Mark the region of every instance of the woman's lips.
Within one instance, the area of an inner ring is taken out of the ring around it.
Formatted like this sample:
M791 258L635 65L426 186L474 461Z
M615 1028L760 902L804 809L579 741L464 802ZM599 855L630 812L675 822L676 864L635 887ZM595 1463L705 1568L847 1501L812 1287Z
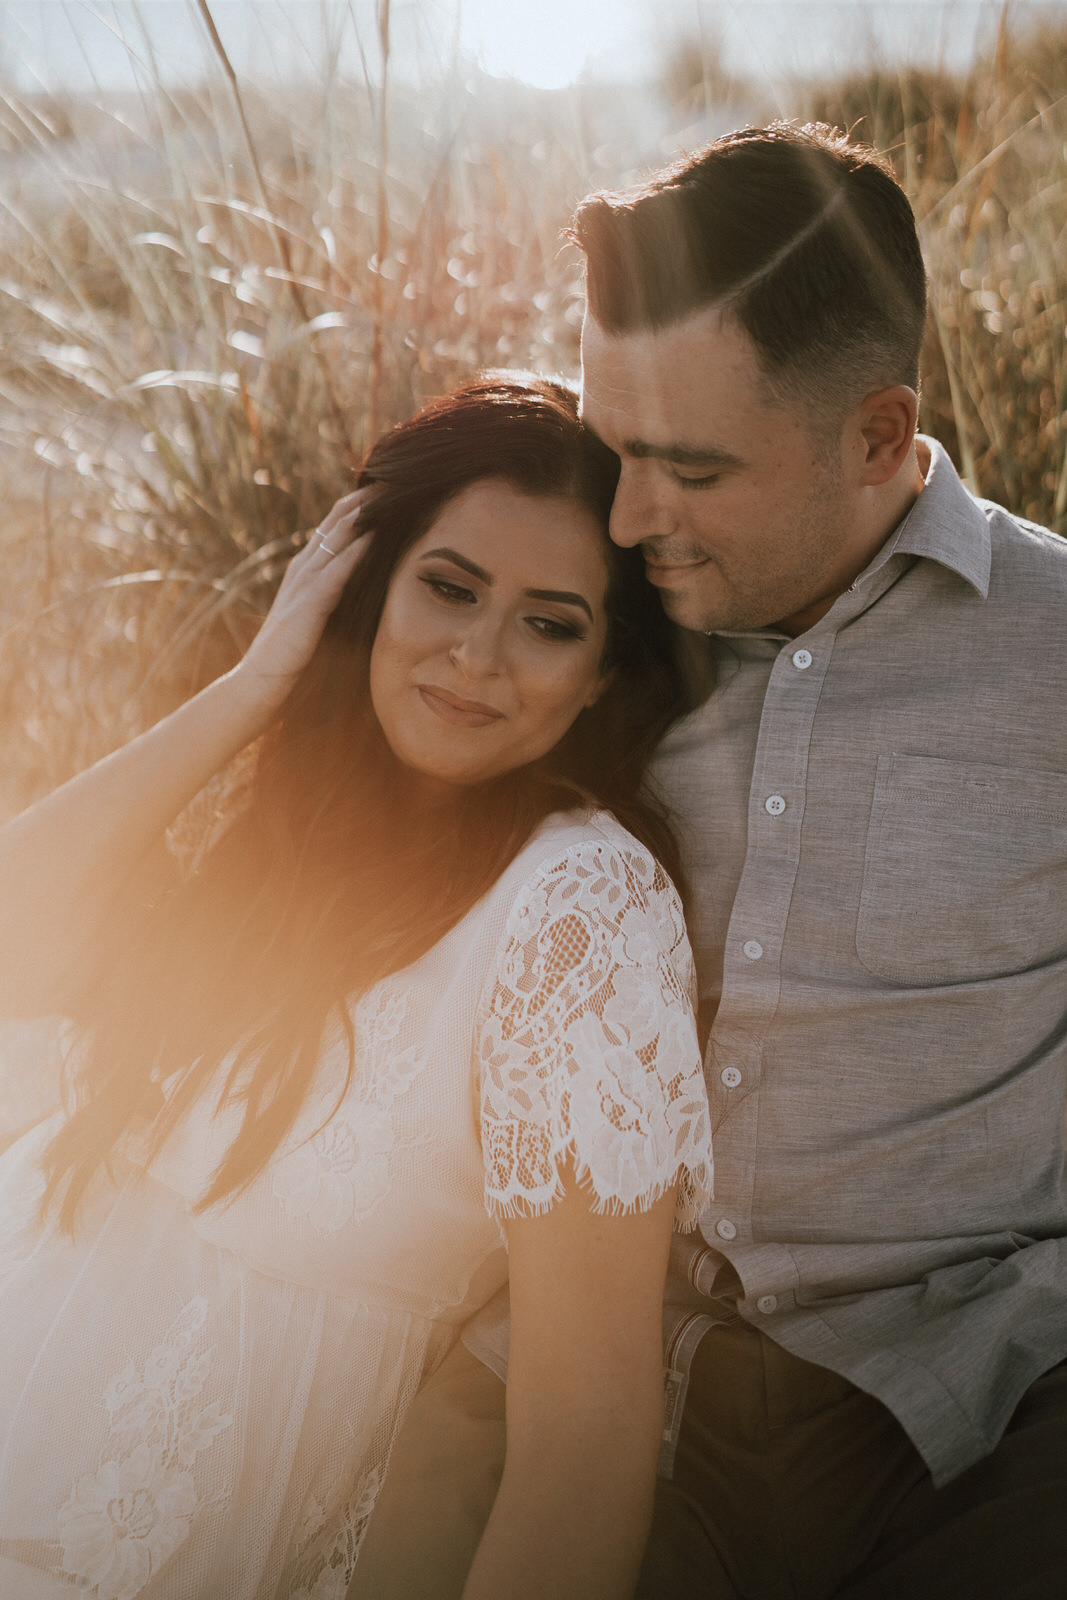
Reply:
M465 700L435 686L419 686L418 691L425 705L444 722L454 725L473 727L485 726L502 717L503 713L492 707L478 702Z

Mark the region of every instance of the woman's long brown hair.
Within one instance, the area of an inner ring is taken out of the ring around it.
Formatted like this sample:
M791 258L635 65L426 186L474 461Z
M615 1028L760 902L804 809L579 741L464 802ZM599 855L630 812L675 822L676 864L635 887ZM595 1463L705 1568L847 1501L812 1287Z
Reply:
M613 811L677 879L677 849L666 816L644 785L645 764L666 728L688 705L675 638L644 575L641 554L604 543L609 559L607 689L550 754L532 766L460 792L458 803L431 817L418 813L405 770L392 755L371 706L368 687L370 654L391 577L400 560L450 500L476 481L500 478L526 494L578 501L606 523L618 473L617 459L580 426L574 394L560 384L524 375L490 374L437 401L377 442L358 479L376 489L364 520L373 531L367 552L325 629L320 645L260 748L250 798L191 877L160 900L93 995L67 1076L68 1117L47 1151L47 1200L70 1230L88 1183L131 1127L148 1128L147 1150L156 1152L194 1102L224 1079L223 1097L242 1108L241 1126L199 1203L203 1208L246 1189L291 1129L312 1084L327 1024L335 1016L349 1039L349 1079L356 1070L350 1017L352 999L428 951L487 891L545 816L589 798Z

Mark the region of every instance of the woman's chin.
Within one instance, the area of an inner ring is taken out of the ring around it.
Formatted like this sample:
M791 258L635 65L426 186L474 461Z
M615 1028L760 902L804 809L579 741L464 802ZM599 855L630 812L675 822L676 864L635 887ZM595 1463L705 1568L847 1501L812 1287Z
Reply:
M429 763L422 759L399 756L399 761L404 770L407 781L406 790L407 798L415 803L435 808L458 801L466 791L482 782L488 781L492 774L479 772L471 773L458 762Z

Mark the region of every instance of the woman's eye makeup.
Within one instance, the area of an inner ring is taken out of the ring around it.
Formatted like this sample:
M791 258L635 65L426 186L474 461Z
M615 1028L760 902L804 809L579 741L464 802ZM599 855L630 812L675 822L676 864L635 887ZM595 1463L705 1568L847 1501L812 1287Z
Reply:
M466 585L452 578L430 572L420 574L420 580L433 594L446 601L464 604L472 603L476 598L473 591Z
M468 606L476 602L477 596L474 590L456 578L432 571L425 571L418 574L419 581L437 598L450 605ZM582 625L559 617L543 615L531 615L523 619L538 637L544 640L566 642L583 640L588 636Z
M541 616L532 616L526 619L530 626L543 638L549 640L572 641L583 640L587 635L581 627L557 617Z

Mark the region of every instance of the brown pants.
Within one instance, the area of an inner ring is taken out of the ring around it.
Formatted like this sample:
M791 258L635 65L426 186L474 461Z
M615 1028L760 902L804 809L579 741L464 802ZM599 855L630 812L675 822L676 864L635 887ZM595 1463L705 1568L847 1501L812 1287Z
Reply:
M694 1360L673 1481L659 1483L653 1527L636 1600L969 1600L1063 1600L1067 1595L1067 1363L1050 1371L1028 1390L997 1450L939 1491L934 1489L920 1457L888 1410L842 1378L793 1356L742 1322L709 1333ZM457 1600L495 1494L505 1447L504 1386L459 1345L420 1393L403 1431L349 1591L349 1600Z

